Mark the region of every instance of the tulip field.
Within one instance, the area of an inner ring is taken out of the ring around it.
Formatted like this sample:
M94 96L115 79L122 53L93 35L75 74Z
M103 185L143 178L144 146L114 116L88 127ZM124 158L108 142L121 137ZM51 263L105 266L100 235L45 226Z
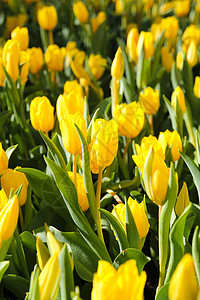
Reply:
M0 0L0 299L57 300L200 300L200 0L134 0Z

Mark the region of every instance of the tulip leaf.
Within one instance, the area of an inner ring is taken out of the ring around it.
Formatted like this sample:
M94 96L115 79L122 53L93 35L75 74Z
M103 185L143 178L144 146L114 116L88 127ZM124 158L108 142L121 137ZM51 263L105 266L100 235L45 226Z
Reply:
M127 238L129 242L130 247L138 249L139 241L139 236L137 228L131 211L127 200L125 200L125 210L126 226Z
M181 73L178 69L176 65L176 64L175 62L172 66L171 73L171 79L174 91L178 86L182 86L183 85L183 81L182 78Z
M145 55L144 46L144 42L143 42L141 51L138 58L137 68L137 72L136 79L138 89L141 90L142 88L142 84L144 73L143 75L144 71L144 67Z
M171 123L172 121L172 128L175 130L182 136L182 131L183 121L182 112L179 104L176 98L176 106L175 104L176 109L175 111L169 100L163 94L163 98L167 107L168 111L170 115Z
M34 235L27 231L25 231L21 233L20 236L20 237L22 244L28 248L33 251L36 251L36 240Z
M200 228L200 206L198 204L192 203L192 211L195 215L196 217L194 223L195 226L199 226Z
M190 203L190 205L186 207L184 211L172 227L169 238L170 242L170 256L165 282L166 284L169 280L170 282L171 277L179 262L182 258L184 254L184 233L185 223L188 215L191 209L192 205Z
M34 268L34 269L31 275L31 277L29 291L27 300L40 300L40 296L39 283L39 277L40 271L38 266L36 264Z
M137 266L139 274L141 273L146 263L148 263L151 259L144 255L140 250L132 248L130 248L123 250L115 259L113 265L117 268L122 264L131 259L135 259L136 261Z
M40 130L40 134L47 146L49 151L50 151L51 154L53 159L55 162L56 163L65 170L66 170L66 165L65 161L58 148L57 147L49 137L44 133Z
M10 261L3 261L1 262L0 263L0 283L2 279L2 278L10 263Z
M2 65L6 78L5 87L6 85L6 93L10 94L8 95L12 103L13 111L19 107L20 103L20 97L18 91L16 87L16 85L12 78L6 70L3 65Z
M136 97L136 92L133 87L127 80L127 79L123 77L121 81L122 82L123 90L126 100L128 104L132 102Z
M2 282L3 286L7 289L18 299L24 299L26 295L26 293L29 289L29 280L26 279L20 276L13 274L3 275Z
M18 146L18 144L11 146L8 148L7 148L6 152L8 159L9 160L12 154Z
M55 180L56 184L60 191L67 207L74 222L78 228L80 232L83 237L94 251L98 255L100 259L106 260L110 262L111 260L109 255L105 246L98 237L92 230L88 221L82 212L78 204L77 193L73 183L70 179L66 172L59 166L54 162L48 158L44 158L54 175Z
M168 296L169 282L164 285L162 287L156 295L155 300L169 300Z
M87 139L88 145L91 141L91 135L92 125L97 118L97 115L100 109L101 108L97 108L94 113L92 119L89 124L87 130Z
M13 237L11 235L11 238L7 240L2 241L2 243L0 249L0 262L4 261L6 255L11 243Z
M62 300L71 300L71 296L70 295L71 291L74 291L74 282L72 266L70 255L69 253L66 245L64 245L59 255L59 263L61 271L60 284L60 295Z
M162 33L159 37L156 42L155 53L153 58L152 69L152 73L151 77L153 78L157 77L155 76L157 71L159 67L161 54L161 50L163 43L165 39L164 32L162 32Z
M68 162L70 158L70 156L71 154L66 151L64 147L62 137L57 133L55 133L52 139L52 141L58 149L60 152L65 161L66 166Z
M200 285L200 232L199 227L198 225L195 229L192 241L192 254L194 261L195 268L199 285Z
M128 240L126 236L125 230L124 229L116 217L112 214L106 210L104 209L100 209L100 211L106 218L112 227L117 238L118 244L119 242L120 251L122 251L130 247Z
M182 153L181 154L181 155L183 159L188 167L193 177L194 182L198 192L199 200L199 204L200 202L200 172L197 166L190 157L189 158L186 154Z
M200 164L200 152L199 137L199 133L196 129L195 134L195 140L196 144L195 142L197 154L197 162L199 166Z

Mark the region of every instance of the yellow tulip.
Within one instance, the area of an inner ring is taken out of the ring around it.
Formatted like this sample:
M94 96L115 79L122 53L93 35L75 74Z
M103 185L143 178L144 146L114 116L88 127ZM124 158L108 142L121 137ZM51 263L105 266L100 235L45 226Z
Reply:
M43 96L44 97L36 97L31 101L30 108L30 115L31 123L35 130L40 130L46 133L53 129L54 123L54 108L47 97Z
M90 54L88 61L90 69L90 70L92 74L97 80L100 79L104 72L107 65L107 60L102 57L99 54L97 55Z
M154 39L154 41L158 41L157 40L161 34L162 32L161 23L153 23L151 27L151 31L153 35Z
M97 16L98 24L100 25L105 22L106 18L106 13L104 11L100 11Z
M162 47L161 50L161 54L162 64L166 70L167 72L171 72L172 64L173 66L174 60L172 54L170 53L166 47Z
M118 127L115 121L113 120L108 121L104 120L102 123L98 118L93 124L93 126L91 138L91 142L89 146L90 158L90 163L91 169L93 173L98 174L99 172L100 167L102 170L111 164L117 154L118 146ZM101 126L98 131L99 124Z
M175 130L172 132L171 133L168 129L164 132L160 132L158 140L162 147L164 152L165 153L167 146L168 145L171 149L171 150L173 161L179 160L180 156L179 150L180 151L182 151L182 143L181 138L177 131Z
M73 60L74 58L74 62L82 66L83 66L83 65L85 58L86 55L84 51L80 51L78 50L75 54Z
M63 71L64 67L64 58L62 53L62 49L57 46L59 45L52 44L50 45L49 45L44 55L45 62L49 70L54 71Z
M20 28L18 25L11 33L11 39L14 40L18 41L20 44L20 45L21 50L26 50L28 48L29 42L29 36L28 29L29 28L25 27Z
M75 17L82 23L86 23L88 22L89 14L89 13L86 6L85 5L82 1L79 1L73 4L73 9Z
M181 70L182 70L183 67L184 57L183 53L181 51L179 52L178 53L176 57L176 64L178 69Z
M174 109L175 109L176 101L176 97L177 99L177 100L181 109L183 116L186 111L185 101L185 97L183 92L181 88L178 86L174 91L172 94L171 101L171 103Z
M165 32L164 34L166 38L171 39L175 38L177 36L179 27L177 18L173 16L171 17L164 18L161 20L161 24L162 30L166 31Z
M133 138L137 136L140 133L143 128L145 119L144 113L139 103L138 103L134 101L135 102L133 102L129 104L123 103L119 105L116 105L114 112L114 118L118 126L119 133L124 136L128 138Z
M188 47L192 39L193 40L193 42L194 40L197 47L200 41L200 30L196 25L190 24L192 25L187 26L182 36L182 39L183 43L187 45Z
M20 54L20 64L24 64L23 65L21 69L20 78L21 82L20 80L21 85L25 84L28 79L29 69L30 65L29 58L26 51L21 51Z
M2 174L1 181L1 187L4 189L7 196L8 197L9 197L10 191L12 188L14 192L22 185L22 188L19 197L19 204L20 206L24 205L26 201L27 195L28 182L25 175L22 173L17 171L16 169L20 167L18 167L13 170L14 169L5 169Z
M30 71L32 74L36 74L40 71L44 64L44 56L41 48L38 48L34 47L27 50L28 59L30 63Z
M139 37L139 33L137 28L131 28L131 29L128 34L127 39L127 47L129 55L131 61L137 62L137 45Z
M154 43L153 33L149 32L142 31L139 36L137 47L137 56L139 57L142 50L142 46L144 45L145 59L147 59L153 56L155 52Z
M105 22L106 19L106 15L104 11L100 11L102 12L99 12L97 16L90 19L92 29L92 33L95 34L100 25Z
M154 91L151 87L147 87L144 91L140 92L139 97L140 102L145 114L155 114L158 110L160 105L160 101L158 89Z
M200 77L198 76L195 77L194 90L194 95L198 98L200 98Z
M196 44L194 40L191 40L191 41L188 48L187 53L187 60L189 64L191 67L191 68L195 66L198 62L198 57L197 48Z
M0 211L5 207L8 202L8 198L3 188L0 190Z
M49 229L47 225L48 224L45 224L45 228L46 232L47 240L48 247L50 251L51 256L56 253L60 254L59 253L61 252L63 245L63 244L56 239L54 235Z
M66 95L70 93L70 92L74 92L75 94L79 94L78 95L83 97L84 95L83 90L81 86L78 82L77 80L72 80L74 81L66 81L64 85L64 94Z
M187 186L185 182L183 182L183 185L179 194L177 198L177 201L175 207L175 211L178 216L180 216L183 212L186 207L190 204L189 196Z
M89 83L90 81L90 79L88 74L83 67L83 66L76 62L72 60L71 59L70 64L71 68L75 76L80 79L83 78L87 80Z
M48 6L43 6L40 8L39 8L37 17L38 21L40 27L46 30L51 30L55 28L57 24L57 13L56 8L52 5Z
M184 0L182 1L178 0L180 1L175 1L175 13L177 17L182 17L187 16L190 11L190 0Z
M115 78L116 80L120 80L123 76L124 70L124 61L122 52L121 47L118 47L118 48L113 61L111 67L111 76Z
M87 130L85 121L83 116L80 112L76 112L74 115L70 114L66 119L61 119L60 121L60 125L61 133L65 149L70 153L74 155L79 154L82 152L81 141L79 137L78 133L74 124L75 124L79 127L83 134L86 139L87 134Z
M66 46L66 54L65 63L66 67L69 67L70 63L71 60L74 56L79 50L77 48L76 42L74 41L69 41Z
M3 48L2 59L7 72L8 72L12 79L15 81L18 79L19 75L19 70L20 52L20 47L18 42L13 40L8 40L5 44Z
M88 199L86 193L83 178L83 176L77 173L76 176L77 183L76 184L77 191L78 197L78 201L80 206L82 210L82 211L86 211L89 207ZM69 172L68 170L68 174L71 180L73 181L73 172Z
M0 143L0 175L1 175L4 169L8 168L8 158L6 152L3 150L2 143Z
M50 254L47 248L43 242L41 241L40 237L37 236L36 239L37 258L40 269L43 270L45 265L46 265L46 264L50 257Z
M97 273L94 274L93 283L93 287L91 295L91 300L116 300L120 299L127 300L144 300L144 288L147 277L145 271L142 271L140 275L139 275L135 260L131 259L122 264L117 271L109 262L100 260L98 263Z
M168 296L169 296L169 300L197 300L197 298L199 287L198 282L196 276L194 263L192 255L188 253L183 256L183 257L177 266L173 274L169 285Z

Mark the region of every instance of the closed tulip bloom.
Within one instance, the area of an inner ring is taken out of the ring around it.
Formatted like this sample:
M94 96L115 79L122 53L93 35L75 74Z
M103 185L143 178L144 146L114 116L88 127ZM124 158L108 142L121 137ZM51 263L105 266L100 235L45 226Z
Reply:
M74 155L79 154L82 152L81 141L75 126L74 124L75 124L79 127L83 134L86 139L87 134L87 130L85 121L83 115L79 112L74 113L76 114L71 114L65 119L61 119L60 121L60 125L61 133L65 149L70 153Z
M76 63L82 66L83 66L83 65L85 58L86 55L84 51L80 51L78 50L74 56L74 58L73 58Z
M178 216L180 216L183 212L185 209L190 203L189 197L188 190L186 183L187 182L183 182L183 185L179 194L177 198L177 201L175 207L175 211Z
M59 253L61 252L63 245L62 243L58 241L54 235L49 229L46 223L45 222L45 227L47 239L48 248L49 248L51 256L56 253L60 254Z
M80 79L83 78L87 80L89 83L90 81L90 79L88 74L85 70L82 65L81 65L75 61L73 60L71 60L70 63L71 68L75 76Z
M83 94L83 90L81 86L78 82L77 80L72 80L74 81L66 81L64 85L64 94L66 95L70 93L70 92L74 92L75 94L79 94L78 95L83 97L84 93Z
M6 68L6 70L14 81L15 81L18 79L19 75L19 70L20 52L20 47L18 42L13 40L8 40L5 44L3 50L2 56L5 68Z
M2 174L3 170L8 168L8 159L7 155L2 146L2 143L0 143L0 175Z
M40 8L39 8L37 17L38 21L40 27L46 30L51 30L55 28L57 24L57 13L56 8L52 5L48 6L43 6Z
M154 39L154 41L158 41L157 40L161 34L162 32L162 30L161 23L153 23L151 27L151 31L153 35Z
M83 175L81 175L77 173L76 176L77 183L76 184L77 191L78 197L78 201L81 208L83 212L87 210L89 207L88 199L86 193L83 179ZM73 172L69 172L68 170L68 174L71 180L73 181Z
M44 64L44 56L41 48L40 48L32 47L34 48L27 49L27 53L30 64L30 71L32 74L36 74L40 71Z
M42 271L39 276L39 280L40 298L41 300L54 299L56 299L58 293L59 287L60 275L61 271L59 267L59 253L57 252L50 257L48 261L45 265Z
M45 265L46 265L46 264L50 257L50 255L49 251L45 245L40 238L41 237L36 236L36 241L37 257L38 263L41 270L43 270Z
M23 65L21 69L20 78L21 82L20 80L21 85L25 84L28 79L29 69L30 65L29 58L26 52L27 51L21 51L20 54L20 64L24 64Z
M150 32L148 32L142 31L139 36L137 47L137 56L139 57L140 54L142 50L142 46L144 45L145 59L147 59L153 56L155 52L154 45L154 41L153 34Z
M198 98L200 98L200 77L198 76L195 77L194 90L194 95Z
M158 110L160 105L160 101L158 89L154 91L151 87L147 87L144 91L140 92L139 97L140 102L145 114L155 114Z
M185 97L183 92L181 88L178 86L174 91L172 94L171 101L171 103L174 109L175 109L176 99L177 98L179 105L181 109L183 116L186 111L185 101Z
M7 196L8 197L9 197L10 191L12 188L14 192L22 185L22 188L19 197L19 205L21 206L25 204L27 198L27 194L28 182L25 175L21 172L18 172L15 167L14 171L13 169L8 168L3 171L1 178L1 187L4 189Z
M106 18L106 13L104 11L100 11L97 16L97 18L99 25L100 25L105 22Z
M89 14L89 13L86 6L85 5L82 1L79 1L73 4L73 9L75 17L82 23L86 23L88 22Z
M144 300L144 288L147 276L144 270L139 276L138 270L136 264L136 260L130 259L123 264L122 263L117 271L109 262L100 260L98 263L97 273L94 274L93 283L93 287L91 295L91 300L116 300L120 299L127 300Z
M19 212L19 204L17 195L14 195L11 200L9 200L5 206L4 206L0 212L0 243L1 245L2 241L7 240L12 236L16 228L18 220Z
M188 47L189 45L192 39L194 41L197 47L200 41L200 30L196 25L192 24L188 26L187 26L182 36L182 39L183 43L187 45Z
M93 173L98 174L101 167L102 171L104 169L112 163L117 154L118 146L118 127L115 121L113 120L102 122L97 119L94 123L94 130L92 130L91 142L89 146L90 158L90 163L91 169ZM99 131L98 128L99 124L104 124L100 127ZM96 123L98 124L96 127Z
M57 46L59 45L51 44L53 45L49 45L44 55L45 61L46 64L49 70L54 71L62 71L64 68L64 58L62 54L62 50Z
M171 152L173 160L174 161L179 160L180 156L179 150L180 151L182 151L182 143L181 138L177 131L175 130L172 132L171 133L168 129L164 132L160 132L158 140L162 147L164 152L166 151L167 146L171 148Z
M175 13L177 17L182 17L187 16L190 11L190 0L185 0L181 1L175 1Z
M198 58L197 47L194 40L191 40L191 41L188 48L187 53L187 60L189 64L191 67L191 68L195 66L198 62Z
M99 24L97 18L98 17L94 17L90 18L91 27L92 29L92 33L95 34L99 26Z
M92 74L97 80L100 79L104 72L107 65L107 60L105 59L100 55L99 54L97 55L90 54L88 62L89 64L90 69Z
M31 101L30 108L30 117L31 123L34 129L39 131L40 130L46 133L53 129L54 125L54 108L47 97L43 96L44 97L36 97Z
M181 260L177 266L172 276L169 286L168 294L169 298L169 300L197 300L198 293L199 289L199 287L195 271L195 268L193 258L190 253L186 253Z
M129 32L127 38L127 47L129 55L131 61L137 62L137 44L139 37L139 33L137 28L132 28Z
M5 207L8 202L9 201L7 196L3 188L0 190L0 211Z
M120 80L123 76L124 72L124 61L122 52L121 47L118 47L118 48L113 61L111 67L111 76L115 78L116 80Z
M163 30L165 31L164 36L165 34L165 38L172 39L176 37L177 36L179 27L177 18L173 16L171 17L163 18L161 22L162 31Z
M181 51L179 52L178 53L176 57L176 64L178 69L181 70L182 70L183 67L184 57L183 53Z
M166 47L162 47L161 50L161 54L162 64L166 70L167 72L171 72L172 64L173 66L174 60L172 54L168 51Z
M66 95L59 95L58 99L57 100L56 109L59 122L62 119L67 119L67 116L70 114L75 114L76 112L80 112L83 116L84 110L84 104L85 106L84 98L78 94L72 91Z
M29 28L25 27L20 28L18 25L11 33L11 39L14 40L18 41L20 44L20 45L21 50L26 50L28 48L29 42L29 36L28 29Z
M114 112L114 118L118 126L119 133L124 136L128 138L133 138L137 136L141 131L143 129L145 118L144 113L139 103L138 103L134 101L135 102L133 102L129 104L123 103L119 105L116 106Z
M90 19L91 24L92 28L92 33L94 34L102 23L104 23L106 19L106 15L104 11L100 11L102 12L99 12L97 16Z

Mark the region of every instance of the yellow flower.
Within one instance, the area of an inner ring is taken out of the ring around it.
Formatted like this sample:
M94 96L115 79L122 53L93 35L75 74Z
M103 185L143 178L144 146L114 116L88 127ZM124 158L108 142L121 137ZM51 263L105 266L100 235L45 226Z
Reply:
M194 40L197 47L200 41L200 29L195 25L192 24L187 27L186 28L182 36L182 39L183 43L187 45L188 47L192 39L193 40Z
M180 1L175 1L175 13L177 17L182 17L188 15L188 14L190 10L190 0L184 0L182 1L178 0Z
M187 186L185 182L183 182L183 185L179 194L177 198L177 201L175 207L175 211L178 216L180 216L188 205L190 204L189 196Z
M21 81L20 80L21 85L25 84L28 79L29 69L30 65L29 58L26 51L21 51L20 54L20 64L24 64L23 65L21 69L20 77Z
M197 98L200 98L200 77L198 76L195 77L194 89L194 93Z
M78 201L80 206L82 210L82 211L86 211L89 207L88 199L86 194L83 178L83 176L77 173L76 176L77 183L76 188L77 186ZM69 172L68 170L68 174L71 180L73 181L73 172Z
M104 11L100 11L97 16L98 24L100 25L105 22L106 18L106 13Z
M82 65L81 65L75 61L73 60L71 60L70 63L71 68L75 76L80 79L83 78L87 80L89 83L90 81L90 79L88 74L85 70Z
M18 26L23 27L25 24L27 20L27 15L25 14L18 14L20 15L8 16L7 14L6 19L6 34L9 35L14 28Z
M104 11L100 11L102 12L99 12L97 16L90 19L92 29L92 33L95 34L100 25L105 22L106 19L106 15Z
M179 160L180 156L179 150L180 151L182 151L182 142L180 136L176 130L175 130L172 132L171 133L168 129L164 132L160 132L158 140L162 147L164 152L165 153L167 146L168 145L171 149L171 150L173 161Z
M57 299L56 298L59 288L60 275L61 271L59 267L59 253L57 252L50 257L48 261L45 265L42 271L39 276L39 280L40 298L42 300L53 299Z
M144 113L139 103L138 103L134 101L135 102L133 102L129 104L123 103L119 105L116 105L114 112L114 118L118 126L119 133L124 136L130 138L136 137L141 131L143 129L145 118Z
M171 101L171 103L174 109L175 109L176 102L176 98L177 98L179 105L181 109L183 116L186 111L185 101L185 97L183 92L181 88L178 86L174 91L172 94Z
M5 44L3 50L2 56L4 65L6 69L6 70L14 81L15 81L18 79L19 75L19 70L20 52L20 47L18 42L13 40L8 40Z
M137 47L137 56L139 57L140 54L142 50L142 46L144 45L145 59L149 59L148 58L153 56L155 51L154 47L154 43L153 34L150 32L146 32L142 31L139 36Z
M154 39L154 41L158 41L157 40L161 34L162 33L162 29L160 21L159 23L153 23L151 27L151 31L153 35Z
M72 91L66 95L59 95L58 100L57 98L57 103L56 107L58 119L59 121L62 119L67 119L67 116L70 114L74 114L79 111L83 116L84 111L84 107L85 103L83 97L80 95Z
M175 2L173 1L171 2L167 2L161 5L159 9L159 12L161 15L169 13L173 8L174 10Z
M51 30L55 28L57 24L57 13L56 8L52 5L48 6L43 6L40 8L39 8L37 17L38 21L40 27L46 30Z
M158 90L156 90L154 91L151 87L147 87L143 92L140 92L139 97L140 102L145 114L154 114L158 111L160 104L159 94Z
M139 37L139 33L137 28L131 28L131 29L128 34L127 39L127 47L129 55L131 61L137 62L137 45Z
M83 66L83 65L85 58L86 55L84 51L80 51L78 50L75 54L73 59L74 59L75 62L80 65Z
M147 277L145 271L142 271L140 275L139 275L135 260L131 259L122 264L117 271L109 262L100 260L98 263L97 273L94 274L93 283L93 287L91 295L91 300L116 300L120 299L127 300L144 300L144 288Z
M86 23L88 22L89 14L87 9L85 5L82 1L79 1L73 4L73 9L75 17L82 23Z
M27 195L28 182L24 173L20 172L19 173L16 169L20 167L18 167L14 169L9 169L9 168L4 170L1 177L1 187L4 189L7 196L8 197L9 197L10 191L12 188L14 192L22 185L22 188L19 197L19 204L20 206L24 205L26 201Z
M121 47L118 47L118 48L113 61L111 67L111 76L115 78L116 80L120 80L122 78L124 71L124 61L122 52Z
M4 169L8 168L8 159L7 155L2 146L2 143L0 143L0 175L1 175Z
M74 41L69 41L66 46L66 54L65 63L67 67L71 64L70 63L71 60L74 56L79 50L77 48L76 42Z
M64 58L62 53L62 49L57 46L59 45L52 44L50 45L49 45L44 55L45 61L46 64L49 70L54 71L62 71L64 67Z
M197 48L196 44L194 40L191 40L191 41L188 48L187 53L187 60L189 64L191 67L191 68L195 66L198 62L198 57Z
M104 169L112 163L114 159L117 154L118 146L118 129L117 125L114 120L107 121L105 120L102 121L98 119L93 123L93 125L91 137L91 142L89 146L90 156L90 163L91 169L93 173L98 174L99 172L99 168Z
M30 117L31 123L35 130L40 130L46 133L53 129L54 123L54 108L47 97L43 96L44 97L36 97L31 101L30 108Z
M178 69L181 70L182 70L183 66L184 58L183 54L180 50L180 53L179 51L176 57L176 64Z
M166 47L162 47L161 50L161 54L162 64L166 70L167 72L171 72L172 64L173 66L174 60L172 54L170 53Z
M97 80L100 79L104 72L107 65L107 60L102 57L102 56L98 54L96 55L90 54L88 61L90 69L92 74Z
M183 257L177 266L172 276L169 286L168 297L169 295L169 300L179 300L177 299L186 300L197 300L197 298L199 287L198 282L196 276L194 263L192 255L188 253L183 256Z
M48 247L50 251L51 256L56 253L60 254L61 249L62 251L63 244L56 239L54 235L49 229L47 225L48 224L45 224L45 228L46 232L47 240Z
M29 42L29 35L27 27L22 27L21 29L18 25L11 33L11 39L14 40L18 41L20 44L21 51L22 50L26 50L28 48Z
M66 94L66 95L73 91L75 94L79 94L78 95L83 97L84 93L83 94L83 90L81 86L78 82L77 80L72 80L74 81L66 81L64 85L64 94Z
M76 114L71 114L65 119L61 119L60 121L60 125L61 133L65 149L70 153L74 155L79 154L82 152L81 141L79 137L78 133L74 124L75 124L79 127L83 134L86 139L87 134L87 130L85 121L83 115L79 112L74 113Z
M38 263L41 270L43 270L45 265L46 265L47 261L49 260L50 256L49 252L47 248L40 238L41 237L36 236L36 241L37 257Z
M30 63L30 71L32 74L36 74L40 71L44 64L44 56L41 48L38 48L34 47L27 50L28 59Z
M14 195L9 201L7 198L7 202L3 208L1 206L0 217L0 249L2 241L7 240L12 236L16 228L18 220L19 210L19 204L17 195ZM0 200L2 200L2 198L0 195Z
M164 34L166 38L171 39L175 38L177 36L179 27L177 18L173 16L171 17L163 18L161 22L162 31L163 29L165 32Z

